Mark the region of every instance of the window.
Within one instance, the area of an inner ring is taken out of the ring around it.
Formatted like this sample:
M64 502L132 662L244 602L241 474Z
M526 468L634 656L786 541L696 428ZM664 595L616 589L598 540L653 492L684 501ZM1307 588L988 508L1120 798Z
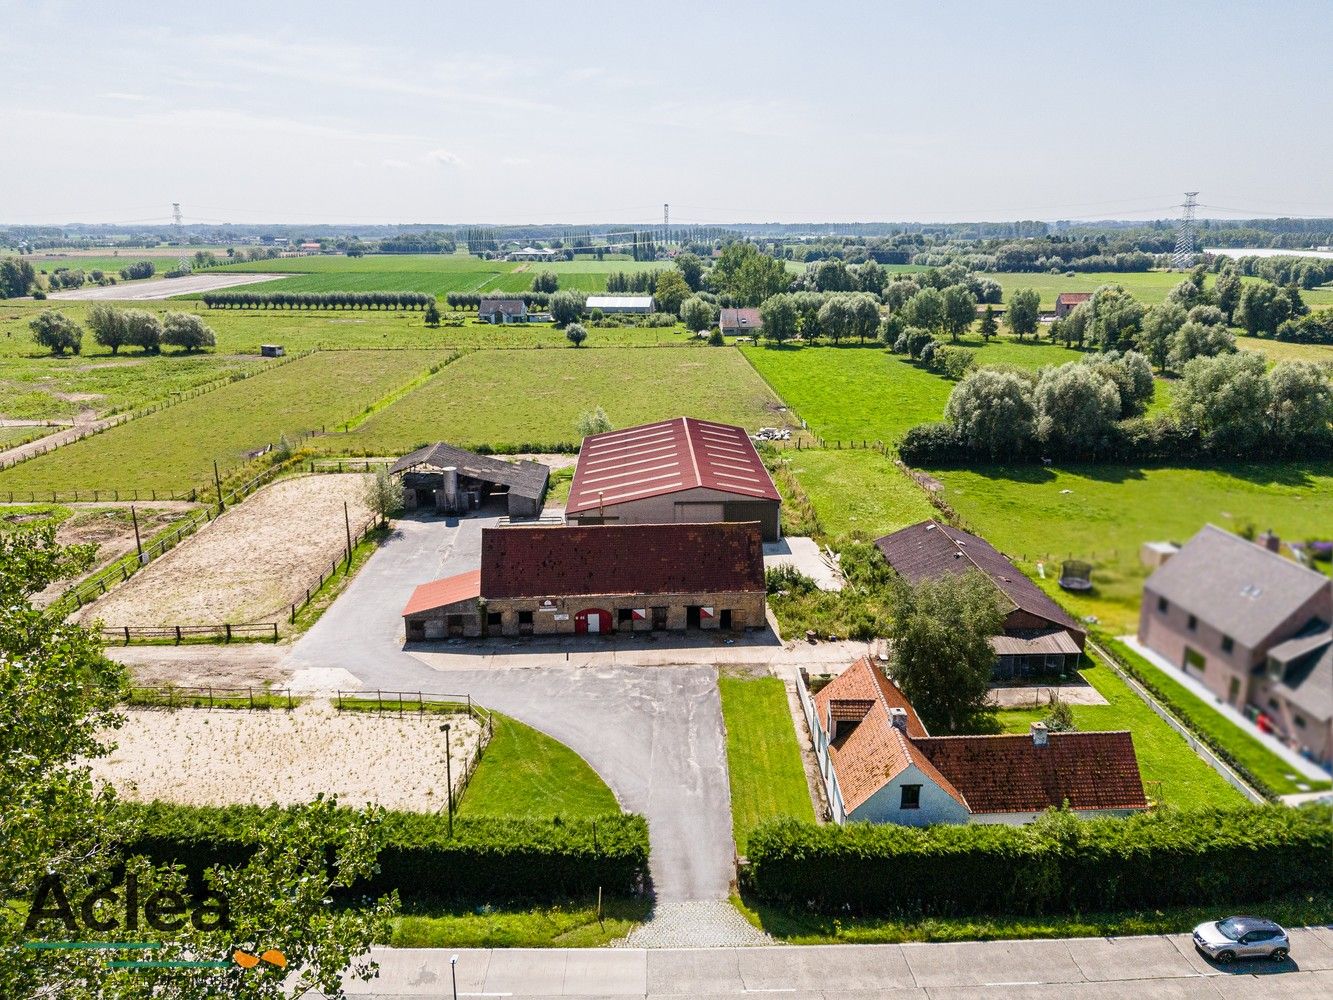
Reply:
M520 611L518 614L519 625L529 625L533 624L533 611Z
M502 625L503 617L501 612L487 612L487 622L488 626L498 626Z
M1157 602L1157 609L1159 613L1167 613L1169 605L1167 599L1163 597L1158 597Z
M1299 715L1294 715L1293 720L1296 726L1303 729L1306 727L1306 721L1303 717Z
M617 610L617 620L619 624L632 624L633 618L633 609L622 608Z
M1221 648L1224 653L1232 653L1234 646L1233 638L1224 634L1221 639Z
M908 809L920 809L920 800L921 784L906 784L901 786L901 793L900 808L905 810Z
M1197 619L1195 615L1192 614L1188 616L1187 626L1190 631L1195 631L1197 627Z

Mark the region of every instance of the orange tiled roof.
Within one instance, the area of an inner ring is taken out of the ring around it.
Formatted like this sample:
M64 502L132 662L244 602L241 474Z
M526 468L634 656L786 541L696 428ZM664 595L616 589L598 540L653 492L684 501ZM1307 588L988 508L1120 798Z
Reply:
M476 570L429 582L417 586L402 613L406 616L456 603L461 601L480 598L480 571Z

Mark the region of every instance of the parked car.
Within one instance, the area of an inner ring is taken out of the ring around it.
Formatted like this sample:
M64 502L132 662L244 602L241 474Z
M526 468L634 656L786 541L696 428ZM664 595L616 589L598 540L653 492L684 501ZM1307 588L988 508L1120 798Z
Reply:
M1289 956L1290 942L1286 931L1273 921L1253 916L1231 916L1222 920L1200 924L1193 930L1193 940L1197 949L1207 957L1221 963L1228 963L1238 958L1267 958L1279 961L1285 960Z

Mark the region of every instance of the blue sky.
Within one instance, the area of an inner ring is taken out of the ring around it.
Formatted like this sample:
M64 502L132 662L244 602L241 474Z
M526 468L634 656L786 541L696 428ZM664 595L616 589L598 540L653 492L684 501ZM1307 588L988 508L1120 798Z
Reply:
M0 59L5 81L0 132L0 222L125 221L164 218L178 200L188 221L586 222L659 220L664 200L680 222L1151 217L1172 215L1184 189L1199 189L1205 215L1333 215L1333 10L1328 1L1304 3L784 3L378 3L227 3L168 6L0 2Z

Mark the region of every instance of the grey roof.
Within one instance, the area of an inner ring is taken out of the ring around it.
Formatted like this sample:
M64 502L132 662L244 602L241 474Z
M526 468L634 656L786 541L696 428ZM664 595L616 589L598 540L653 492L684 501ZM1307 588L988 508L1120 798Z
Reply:
M1016 608L1045 619L1072 633L1083 637L1087 632L1062 608L1013 565L1011 561L982 538L932 519L920 522L878 539L875 543L893 569L912 585L950 573L961 574L974 569L983 572Z
M1268 655L1282 663L1283 670L1276 688L1288 701L1319 721L1324 722L1333 717L1333 633L1327 625L1317 623L1322 628L1306 630L1304 634L1273 647Z
M457 468L461 474L480 480L509 487L511 493L536 500L544 497L549 477L549 470L545 465L527 460L507 461L471 452L441 442L424 447L401 458L391 468L390 472L397 474L424 466L436 470L451 467Z
M1294 611L1324 588L1333 586L1328 578L1209 523L1145 581L1146 589L1219 629L1247 648L1258 648L1291 617Z
M520 298L495 297L497 298L482 298L479 303L479 313L499 313L509 315L519 315L526 311L526 301Z

